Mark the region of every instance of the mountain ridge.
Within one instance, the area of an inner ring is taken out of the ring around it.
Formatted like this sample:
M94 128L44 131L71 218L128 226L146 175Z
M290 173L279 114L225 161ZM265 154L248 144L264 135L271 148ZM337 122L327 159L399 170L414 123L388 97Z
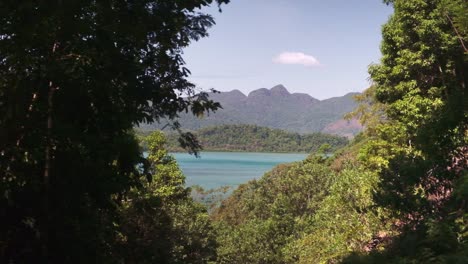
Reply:
M347 93L346 95L334 97L322 100L317 99L308 94L302 93L290 93L285 86L279 84L269 89L265 88L257 89L246 94L237 89L226 92L209 93L210 99L220 103L223 108L213 113L209 113L200 119L189 114L181 113L179 121L183 129L196 130L210 126L236 124L247 124L256 125L299 133L309 133L320 132L350 137L361 131L362 127L354 120L348 121L343 119L343 116L354 109L357 105L353 98L357 93ZM149 128L158 128L158 126L152 126ZM146 131L149 127L143 127Z

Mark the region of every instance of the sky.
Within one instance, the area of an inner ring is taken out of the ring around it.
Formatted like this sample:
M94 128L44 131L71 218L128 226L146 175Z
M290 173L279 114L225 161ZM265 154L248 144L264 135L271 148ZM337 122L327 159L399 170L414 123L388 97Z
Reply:
M359 92L369 87L370 82L367 69L370 64L379 62L380 58L381 26L387 21L393 10L391 6L387 6L379 0L232 0L228 5L223 5L221 14L216 6L202 10L215 18L216 25L209 29L210 36L193 43L184 50L184 58L192 74L189 79L203 90L214 89L221 91L239 90L246 94L258 88L270 88L281 83L291 92L307 93L318 99L341 96L350 92Z

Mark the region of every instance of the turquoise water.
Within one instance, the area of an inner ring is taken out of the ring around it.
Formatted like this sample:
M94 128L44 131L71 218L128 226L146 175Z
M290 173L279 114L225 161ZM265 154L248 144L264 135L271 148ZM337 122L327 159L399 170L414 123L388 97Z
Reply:
M173 153L180 167L186 176L186 186L199 185L206 189L219 187L227 185L232 186L236 186L240 184L245 183L250 180L258 178L278 164L282 163L286 163L303 160L308 155L304 154L274 153L257 153L235 152L201 152L200 158L184 153Z

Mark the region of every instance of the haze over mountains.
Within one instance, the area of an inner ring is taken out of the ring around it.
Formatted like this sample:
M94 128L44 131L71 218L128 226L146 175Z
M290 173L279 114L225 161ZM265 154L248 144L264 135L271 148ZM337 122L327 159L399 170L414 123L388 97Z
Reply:
M188 114L181 114L180 123L184 129L195 130L209 126L228 124L253 124L266 127L281 129L294 132L303 133L320 132L350 136L355 134L361 130L361 126L356 120L348 121L343 120L343 115L353 110L357 105L353 98L356 93L350 93L340 97L336 97L324 100L318 100L307 94L301 93L291 93L282 85L278 85L269 89L263 88L255 90L246 95L237 89L229 92L211 93L209 98L221 103L223 109L205 116L201 119Z

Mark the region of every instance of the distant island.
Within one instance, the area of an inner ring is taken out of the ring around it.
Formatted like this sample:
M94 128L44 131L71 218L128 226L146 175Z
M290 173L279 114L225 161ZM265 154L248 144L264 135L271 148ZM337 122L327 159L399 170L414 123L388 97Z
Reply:
M310 153L315 151L324 144L330 145L332 151L343 147L348 144L348 139L344 137L333 135L320 133L302 134L290 132L278 129L274 129L253 125L223 125L204 128L193 132L197 137L205 151L230 151L253 152L279 152ZM168 143L168 149L173 152L185 151L178 145L178 134L174 133L167 133Z
M359 93L350 93L340 97L336 97L323 100L319 100L305 93L291 93L282 85L277 85L270 89L262 88L253 91L246 95L237 89L229 92L213 93L209 93L209 98L221 104L222 108L215 112L205 116L201 119L189 114L181 113L179 121L184 129L195 130L203 128L227 124L231 125L248 124L284 130L297 133L312 133L319 132L344 136L351 138L362 130L362 127L357 120L344 120L343 117L346 113L353 111L357 105L353 97ZM141 124L141 130L152 130L162 128L162 125L149 125Z

